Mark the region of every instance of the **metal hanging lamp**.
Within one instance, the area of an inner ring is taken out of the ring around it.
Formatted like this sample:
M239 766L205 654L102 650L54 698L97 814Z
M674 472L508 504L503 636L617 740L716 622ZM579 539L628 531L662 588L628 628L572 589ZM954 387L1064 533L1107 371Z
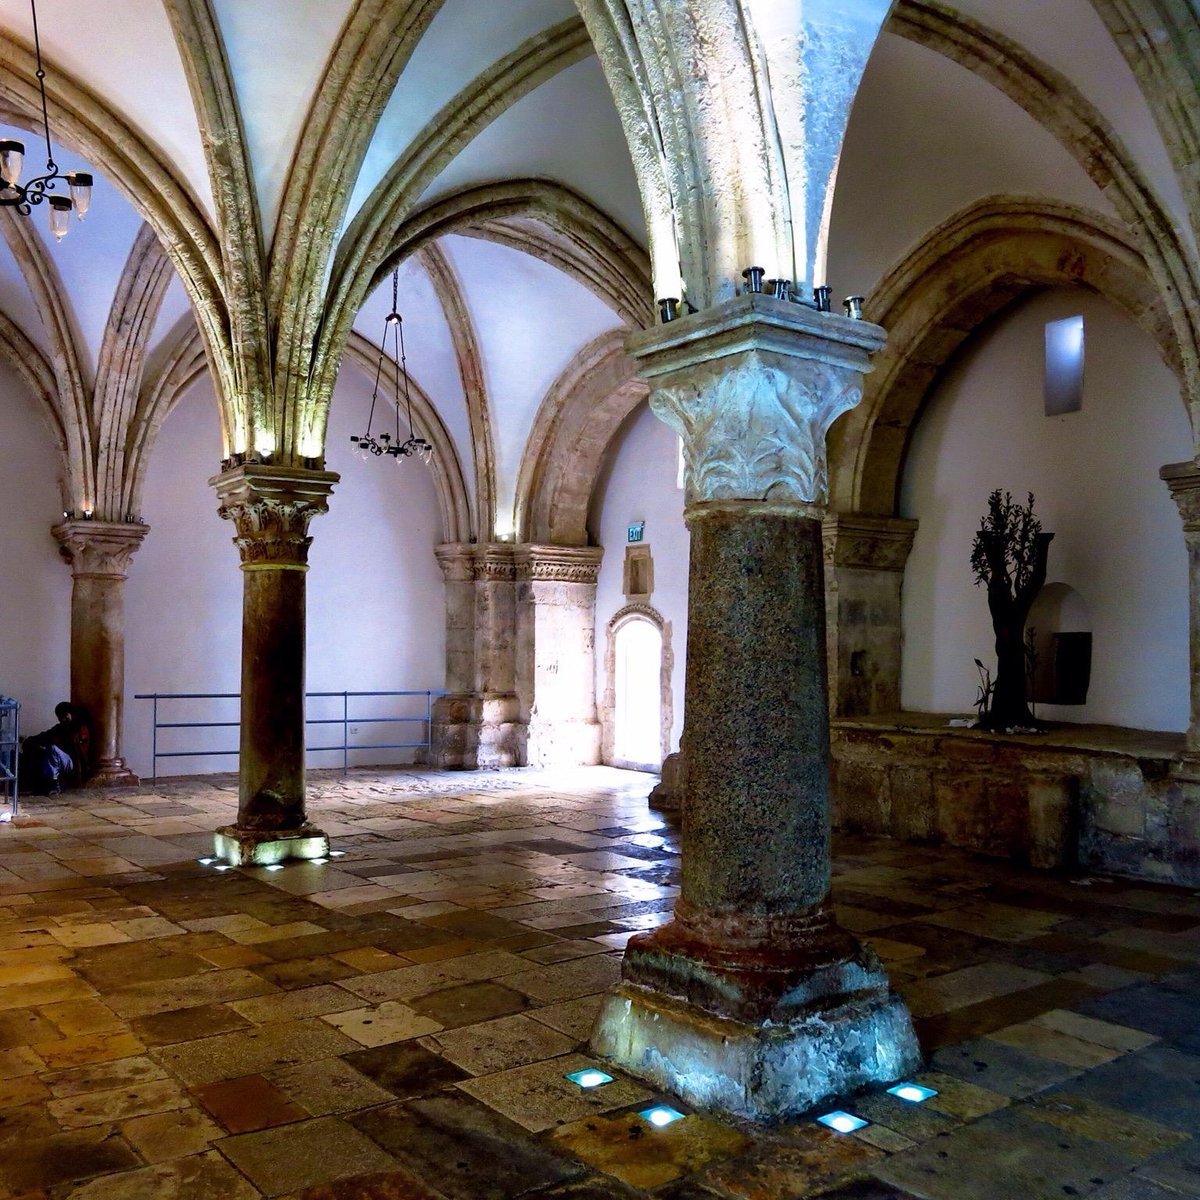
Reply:
M93 177L89 172L73 171L61 174L54 160L48 125L48 109L45 86L45 71L41 59L36 0L30 0L33 25L36 71L41 102L42 130L47 153L46 173L22 185L20 179L25 153L25 144L15 139L0 139L0 207L14 207L24 215L29 216L33 206L47 201L51 231L60 242L69 230L69 220L72 210L81 221L90 208ZM61 180L67 184L69 195L53 195L56 183Z
M351 435L357 457L367 462L372 456L392 456L398 463L401 457L419 457L427 463L432 459L433 445L416 435L413 423L409 378L407 373L402 318L398 310L398 267L392 275L392 308L386 317L380 342L373 390L365 434ZM393 374L393 400L396 416L395 435L384 431L377 436L372 436L372 426L382 378L389 334L392 339L392 358L399 368ZM401 441L401 381L403 381L403 403L406 410L409 434L406 440Z

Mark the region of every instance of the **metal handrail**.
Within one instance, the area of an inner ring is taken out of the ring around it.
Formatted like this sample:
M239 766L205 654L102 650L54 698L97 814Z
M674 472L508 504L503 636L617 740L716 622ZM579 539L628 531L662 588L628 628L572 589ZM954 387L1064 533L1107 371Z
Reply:
M343 736L340 744L306 746L306 753L342 752L342 771L348 771L350 751L397 749L430 749L433 698L447 693L436 690L400 690L395 691L318 691L306 693L306 699L342 698L342 713L340 717L306 717L305 725L342 725ZM157 780L157 760L172 758L238 756L241 751L212 749L181 751L160 751L158 747L160 729L240 728L240 721L159 721L159 702L186 700L240 700L240 693L136 693L134 699L152 701L152 780ZM423 716L351 716L350 710L351 699L406 697L425 697L425 712ZM418 741L373 743L349 742L350 724L357 726L369 724L420 725L424 726L424 738Z

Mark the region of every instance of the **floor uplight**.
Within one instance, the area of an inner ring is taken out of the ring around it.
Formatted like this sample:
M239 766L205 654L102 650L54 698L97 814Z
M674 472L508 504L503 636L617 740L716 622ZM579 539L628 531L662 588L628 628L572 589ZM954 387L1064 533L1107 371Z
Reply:
M837 1110L817 1118L818 1122L840 1133L849 1134L867 1126L869 1122L848 1112Z
M231 864L221 863L217 863L214 868L216 871L223 872L232 869Z
M656 1127L664 1127L682 1118L684 1114L668 1106L656 1106L642 1111L638 1114L652 1125Z
M317 858L309 860L313 865L322 865L329 861L325 858Z
M338 857L343 856L347 853L345 851L337 850L331 850L329 853L329 857Z
M205 857L197 860L200 865L208 866L216 862L216 859L211 857Z
M283 869L283 864L276 863L270 864L265 867L266 870L272 872L279 871Z
M585 1069L566 1074L565 1078L582 1088L587 1089L598 1087L613 1081L613 1077L597 1069Z
M915 1103L921 1103L938 1094L937 1090L906 1082L887 1089L888 1093L908 1102Z

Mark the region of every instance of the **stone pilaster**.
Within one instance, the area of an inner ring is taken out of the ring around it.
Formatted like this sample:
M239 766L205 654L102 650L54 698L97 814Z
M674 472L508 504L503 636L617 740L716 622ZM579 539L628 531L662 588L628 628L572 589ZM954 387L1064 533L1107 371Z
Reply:
M244 584L238 816L236 824L217 831L216 852L230 862L265 864L291 858L319 857L328 852L327 837L307 821L305 806L305 681L306 581L310 519L327 511L328 498L338 477L335 473L245 464L210 480L218 495L220 517L234 522Z
M920 1059L910 1019L875 955L835 923L828 901L830 871L829 742L822 534L826 485L825 434L833 420L861 398L861 378L885 334L874 326L751 294L630 338L629 348L651 386L651 408L683 436L687 475L687 518L691 533L685 744L688 778L684 810L681 894L670 924L629 941L620 987L604 1002L591 1045L632 1073L679 1094L692 1104L765 1121L806 1110L824 1099L908 1072Z
M823 525L825 567L827 647L830 670L831 715L858 716L899 710L902 638L901 595L904 571L918 524L915 520L850 513L826 515Z
M107 787L137 784L139 779L127 766L122 754L124 682L124 586L131 558L149 530L147 525L86 520L67 520L52 529L72 572L71 639L71 702L83 709L90 724L92 762L84 785L91 787Z
M430 756L432 763L444 768L508 767L524 763L525 729L516 692L516 548L507 542L479 545L451 544L436 548L446 584L447 622L446 630L447 694L435 702Z
M521 718L527 725L526 764L541 767L593 765L600 761L600 728L595 702L595 655L594 636L596 587L603 550L599 547L565 547L549 545L524 545L517 547L517 691L521 704Z
M1160 473L1180 511L1188 557L1189 571L1189 651L1190 673L1190 719L1187 734L1187 756L1192 773L1200 775L1200 465L1195 462L1164 465Z

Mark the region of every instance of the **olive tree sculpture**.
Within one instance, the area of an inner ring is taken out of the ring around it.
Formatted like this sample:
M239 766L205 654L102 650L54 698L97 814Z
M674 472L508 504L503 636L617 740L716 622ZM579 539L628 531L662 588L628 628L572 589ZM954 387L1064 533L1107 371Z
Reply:
M1028 706L1024 629L1032 605L1046 580L1048 545L1055 534L1043 532L1040 521L1034 516L1034 497L1030 492L1026 507L1014 502L1011 494L997 489L988 497L988 509L974 538L971 561L977 584L985 584L994 629L997 670L989 705L980 722L983 727L994 730L1035 724Z

